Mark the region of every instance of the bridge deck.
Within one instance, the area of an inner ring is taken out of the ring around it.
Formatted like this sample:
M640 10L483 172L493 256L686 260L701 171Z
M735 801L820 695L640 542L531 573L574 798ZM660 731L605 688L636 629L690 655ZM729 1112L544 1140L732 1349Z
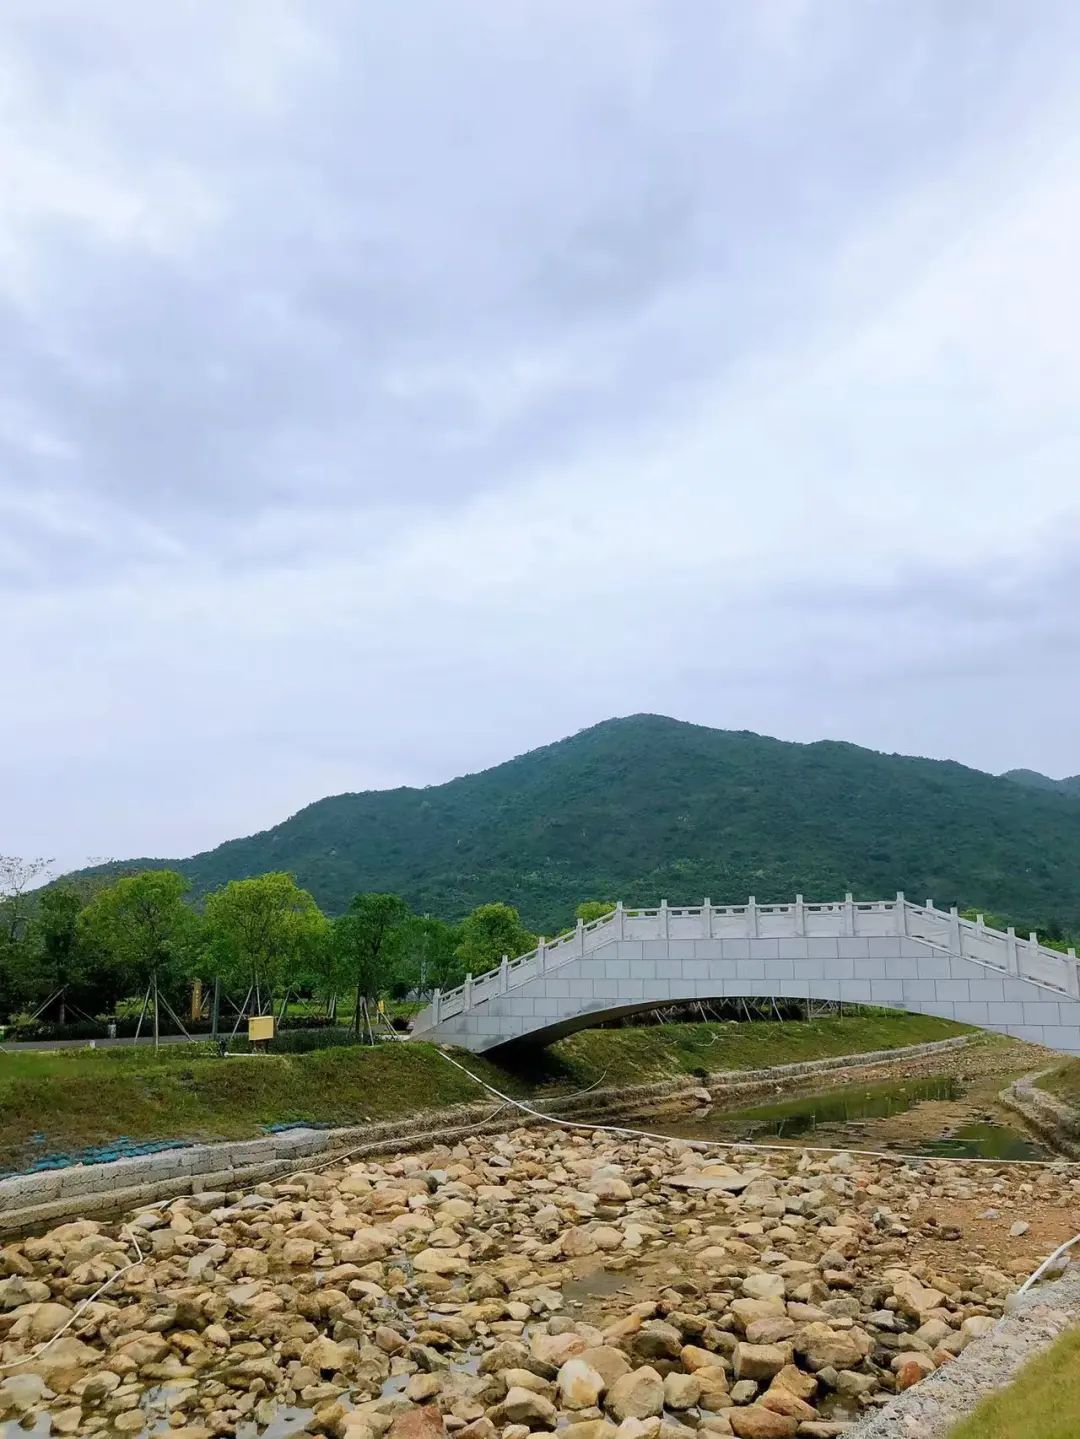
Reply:
M662 1004L708 998L775 996L885 1005L934 1014L1080 1054L1080 984L1075 953L1064 954L1040 945L1034 935L1024 939L933 907L914 905L898 894L896 900L807 904L799 897L791 904L716 906L627 910L620 904L606 916L502 965L433 1000L414 1023L413 1037L482 1051L516 1040L543 1042L598 1021Z

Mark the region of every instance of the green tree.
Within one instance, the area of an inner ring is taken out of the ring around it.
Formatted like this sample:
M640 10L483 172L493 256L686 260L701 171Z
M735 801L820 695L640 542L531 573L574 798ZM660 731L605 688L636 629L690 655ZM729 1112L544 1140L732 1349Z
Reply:
M65 1024L68 990L88 979L92 963L92 950L80 928L80 917L84 908L84 896L74 887L58 884L43 891L32 923L34 970L28 987L42 996L42 1002L58 993L58 1022Z
M11 1010L24 989L27 978L32 972L31 947L31 922L36 902L35 889L47 879L51 860L40 858L30 859L0 855L0 1006L5 1014Z
M152 997L155 1045L159 1035L159 991L178 984L191 973L197 953L201 927L199 918L184 900L190 882L172 870L155 870L127 877L100 891L82 913L79 920L79 940L97 949L108 961L122 985L144 989Z
M602 918L616 908L614 903L608 901L588 900L578 905L576 912L576 918L587 924Z
M335 975L339 986L352 988L355 994L354 1033L359 1037L362 1017L371 1003L390 987L395 969L403 954L412 918L407 903L397 895L382 893L362 893L355 896L347 912L335 920L332 946Z
M206 936L211 960L227 983L240 984L254 999L257 1013L263 1013L283 984L292 984L305 967L311 968L330 926L310 893L298 887L292 875L278 872L232 882L208 896L205 908Z
M460 940L456 951L458 959L465 972L477 975L497 966L504 954L513 958L534 948L538 938L523 927L517 909L507 904L498 902L479 906L462 922Z
M394 977L393 989L401 998L411 990L428 993L435 988L444 989L452 988L461 983L465 973L456 952L460 937L459 928L435 917L415 916L410 922L403 943L402 957Z

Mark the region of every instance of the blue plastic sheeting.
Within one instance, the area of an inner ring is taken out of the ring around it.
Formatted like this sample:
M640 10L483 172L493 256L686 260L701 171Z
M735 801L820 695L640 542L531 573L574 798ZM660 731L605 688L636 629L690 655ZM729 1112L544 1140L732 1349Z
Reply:
M79 1164L101 1164L124 1158L138 1157L176 1148L188 1147L194 1141L178 1139L154 1140L137 1140L122 1136L105 1144L64 1152L57 1152L41 1155L18 1169L0 1169L0 1178L17 1173L32 1173L60 1169ZM38 1133L31 1136L29 1142L35 1146L45 1144L45 1135Z
M271 1133L282 1133L297 1129L328 1130L334 1127L330 1124L307 1120L296 1120L294 1121L286 1121L264 1126L264 1132Z

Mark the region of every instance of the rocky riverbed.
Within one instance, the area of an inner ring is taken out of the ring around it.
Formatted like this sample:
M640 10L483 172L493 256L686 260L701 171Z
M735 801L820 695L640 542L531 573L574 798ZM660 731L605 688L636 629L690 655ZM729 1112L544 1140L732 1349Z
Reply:
M345 1165L260 1186L250 1194L207 1193L177 1199L118 1223L74 1221L0 1250L0 1418L47 1435L170 1433L176 1439L303 1430L343 1439L521 1439L558 1430L563 1439L690 1439L693 1432L753 1439L826 1439L954 1357L994 1323L1019 1276L1080 1225L1080 1169L895 1162L856 1156L707 1149L680 1139L631 1139L538 1126L496 1137L480 1136L393 1161ZM52 1346L32 1357L106 1279L131 1260L136 1240L146 1258L122 1274Z

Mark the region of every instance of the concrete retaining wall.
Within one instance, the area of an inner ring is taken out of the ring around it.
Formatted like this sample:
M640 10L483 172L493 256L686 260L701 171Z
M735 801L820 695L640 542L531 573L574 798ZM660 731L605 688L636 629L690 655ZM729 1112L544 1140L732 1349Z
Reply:
M481 1101L376 1124L334 1129L299 1128L251 1140L188 1145L139 1157L12 1176L0 1181L0 1235L8 1235L71 1217L130 1210L184 1193L231 1191L282 1175L316 1160L328 1161L346 1156L405 1151L429 1145L435 1136L449 1142L468 1132L497 1132L521 1124L521 1111L504 1108L493 1118L494 1101L487 1096ZM898 1064L926 1055L954 1050L969 1041L963 1036L939 1042L746 1071L715 1072L705 1080L684 1077L637 1086L598 1089L551 1100L531 1102L537 1110L562 1116L612 1117L688 1106L704 1086L714 1100L737 1099L776 1085L831 1072Z

